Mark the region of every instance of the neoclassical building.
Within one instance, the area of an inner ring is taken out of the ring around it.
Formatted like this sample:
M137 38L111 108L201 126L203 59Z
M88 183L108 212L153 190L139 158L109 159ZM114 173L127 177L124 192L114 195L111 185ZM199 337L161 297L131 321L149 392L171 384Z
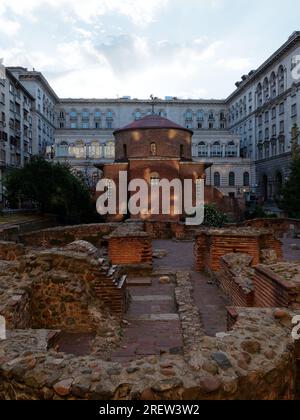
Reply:
M201 162L209 161L213 163L212 167L207 169L206 178L208 184L217 188L224 194L239 197L252 192L266 201L276 198L281 186L289 175L292 141L298 141L296 126L300 127L300 30L293 33L283 45L256 70L252 70L237 82L235 91L225 100L182 100L173 96L155 100L155 113L193 131L192 155L194 160ZM26 87L32 96L31 109L33 116L32 141L32 153L47 153L48 158L70 163L75 171L81 171L90 185L95 185L101 173L96 167L100 164L113 162L115 158L115 143L113 132L134 120L138 121L153 112L153 101L126 97L115 99L59 99L41 74L21 68L11 68L11 72L20 84ZM10 138L7 127L3 127L1 136L7 139L6 148L8 155L10 150ZM2 101L6 110L9 106L10 95L2 95ZM7 111L1 114L2 121L8 118ZM10 161L10 156L6 156L6 162ZM25 161L21 155L20 164Z

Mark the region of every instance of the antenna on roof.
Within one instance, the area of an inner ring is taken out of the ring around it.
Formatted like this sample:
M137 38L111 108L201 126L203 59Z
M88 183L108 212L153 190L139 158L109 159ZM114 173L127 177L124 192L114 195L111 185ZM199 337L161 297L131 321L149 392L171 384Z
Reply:
M153 94L150 95L150 96L152 103L152 115L155 115L155 101L159 100L158 99L156 96L155 98Z

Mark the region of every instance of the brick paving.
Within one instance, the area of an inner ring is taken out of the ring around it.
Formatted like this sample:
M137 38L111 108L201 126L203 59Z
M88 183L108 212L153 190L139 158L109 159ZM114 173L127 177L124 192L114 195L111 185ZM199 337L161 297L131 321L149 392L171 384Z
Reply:
M299 239L286 238L282 240L283 246L283 256L284 260L289 261L300 261L300 243L300 239ZM299 247L298 251L297 249L292 249L291 246L293 245L297 245Z
M126 318L129 324L125 329L121 347L112 355L112 360L125 362L135 359L140 356L157 355L161 352L170 350L177 351L183 347L180 322L178 317L174 294L174 284L161 285L157 276L152 281L152 285L144 286L128 286L132 299ZM208 335L213 336L218 332L226 332L226 306L227 302L220 289L211 283L208 276L193 271L194 260L193 253L193 242L153 241L153 249L167 250L167 256L161 259L154 259L154 270L174 273L179 270L190 271L194 287L194 298L202 317L205 330Z

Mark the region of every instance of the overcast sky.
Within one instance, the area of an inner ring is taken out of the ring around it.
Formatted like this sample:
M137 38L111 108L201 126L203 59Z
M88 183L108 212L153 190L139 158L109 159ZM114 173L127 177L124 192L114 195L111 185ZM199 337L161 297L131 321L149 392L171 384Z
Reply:
M151 93L157 96L176 96L184 98L224 98L234 90L234 84L242 75L257 67L288 39L293 31L300 30L299 16L300 4L297 0L204 0L0 0L0 57L4 58L4 65L20 65L42 71L60 97L111 98L127 95L140 98L148 98Z

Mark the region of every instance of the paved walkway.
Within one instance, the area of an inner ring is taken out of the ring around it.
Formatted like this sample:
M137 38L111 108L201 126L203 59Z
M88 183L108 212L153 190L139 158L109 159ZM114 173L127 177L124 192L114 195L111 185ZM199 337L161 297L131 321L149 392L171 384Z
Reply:
M123 341L120 349L115 352L112 357L112 361L129 361L138 357L143 357L149 355L158 355L164 351L179 351L182 346L181 328L176 306L175 301L174 292L175 286L172 284L161 285L158 278L152 278L152 286L132 286L128 287L131 297L131 302L129 310L125 317L129 324L124 331Z
M300 261L300 244L300 239L286 238L287 239L282 239L283 247L283 254L284 260L289 261ZM299 249L293 249L292 245L297 245L298 248L299 246Z
M124 362L148 355L158 355L163 351L179 352L183 345L182 341L181 328L176 306L174 292L175 286L171 284L161 285L158 278L154 278L151 285L138 287L132 286L128 287L132 300L126 318L129 324L125 330L121 348L113 354L112 360ZM154 270L160 270L174 273L179 270L190 271L194 287L194 299L199 308L207 335L213 336L218 332L226 332L226 301L221 291L215 285L211 284L209 277L193 271L194 260L193 255L193 242L153 241L153 249L167 250L167 256L161 259L156 259L154 263Z

